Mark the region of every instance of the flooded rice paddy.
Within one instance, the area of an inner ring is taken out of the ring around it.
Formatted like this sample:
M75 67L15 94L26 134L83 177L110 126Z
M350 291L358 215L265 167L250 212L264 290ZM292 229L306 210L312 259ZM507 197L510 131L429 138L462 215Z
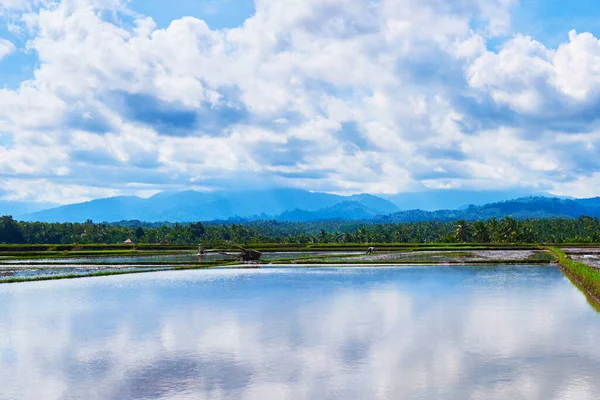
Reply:
M237 260L235 253L225 254L210 252L200 258L195 254L175 254L120 256L96 256L76 257L22 258L6 257L0 260L0 282L17 279L31 279L48 277L71 276L83 276L101 273L151 271L174 269L181 266L196 266L200 267L204 264L233 261ZM260 259L264 262L275 262L279 260L294 260L301 261L307 259L316 260L323 257L352 257L363 252L342 251L338 252L330 252L307 251L303 252L265 252Z
M378 399L387 398L418 399L593 399L600 398L600 318L581 293L553 266L499 266L314 267L306 268L225 269L177 271L0 286L0 399L266 399Z
M121 256L68 257L70 258L53 257L51 258L26 258L12 259L7 257L0 260L0 262L10 264L79 264L83 263L90 264L105 264L110 263L114 264L125 263L204 263L219 261L235 260L237 255L234 251L226 254L222 254L217 252L209 252L200 258L197 254L171 254L149 255ZM263 252L261 259L267 261L273 261L285 259L289 259L310 258L328 256L346 256L360 254L365 254L362 252L356 252L344 251L336 252L314 251L305 251L303 252Z

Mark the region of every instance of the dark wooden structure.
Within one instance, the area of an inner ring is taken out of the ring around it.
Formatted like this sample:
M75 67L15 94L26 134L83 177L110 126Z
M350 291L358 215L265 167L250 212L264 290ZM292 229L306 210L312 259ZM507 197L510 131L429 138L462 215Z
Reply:
M233 245L240 249L241 253L240 257L242 261L258 261L261 259L262 255L263 254L259 251L255 250L250 250L246 249L241 246L237 245Z
M239 253L219 252L221 254L234 257L241 261L248 262L255 262L260 260L262 256L262 252L255 250L250 250L245 248L241 246L230 242L231 245L239 249L240 251Z

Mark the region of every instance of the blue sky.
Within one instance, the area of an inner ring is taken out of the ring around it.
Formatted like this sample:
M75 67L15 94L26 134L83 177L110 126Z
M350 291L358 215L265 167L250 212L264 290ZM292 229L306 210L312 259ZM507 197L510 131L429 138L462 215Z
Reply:
M554 47L565 41L568 32L573 29L583 32L589 32L598 37L600 32L600 8L598 2L594 0L574 0L570 1L558 0L521 0L514 14L514 30L529 35L549 46Z
M433 0L207 0L195 1L173 0L0 0L0 141L0 199L64 203L120 194L150 195L162 190L210 190L258 186L290 186L337 193L368 192L386 194L438 189L525 190L571 196L600 196L600 163L596 157L600 143L600 8L590 0L464 0L460 2Z
M134 0L129 3L130 8L138 13L152 17L159 28L167 28L172 21L188 16L192 16L204 20L213 29L233 28L242 25L245 20L253 15L255 11L254 2L250 0L171 0L167 2L163 0ZM24 80L31 79L37 62L36 53L23 51L28 37L16 34L10 31L8 24L4 23L0 27L0 37L13 41L22 50L13 53L10 57L6 58L2 64L2 77L0 84L4 87L16 88Z
M5 23L0 26L0 37L12 42L18 49L0 61L0 66L2 73L0 80L0 86L3 87L17 88L23 80L32 79L34 69L37 59L36 54L26 52L24 48L26 45L27 37L22 37L11 32Z
M255 10L254 1L248 0L170 0L167 7L164 0L135 0L130 3L130 7L134 10L140 13L151 16L157 23L159 27L164 28L168 26L172 21L187 16L192 16L204 20L213 29L234 28L243 24L243 22L254 14Z

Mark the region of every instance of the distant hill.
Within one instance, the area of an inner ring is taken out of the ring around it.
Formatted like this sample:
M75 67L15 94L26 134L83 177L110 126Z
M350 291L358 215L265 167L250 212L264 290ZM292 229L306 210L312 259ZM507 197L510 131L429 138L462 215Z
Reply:
M375 209L370 208L365 205L355 201L344 201L333 206L314 211L309 211L297 209L290 211L286 211L273 219L281 221L300 222L330 220L368 220L375 217L380 213Z
M370 218L380 214L388 214L398 211L397 207L387 200L368 194L344 196L313 192L297 189L273 189L267 190L206 192L189 191L173 193L164 192L147 199L136 197L117 197L64 206L25 215L19 219L47 222L83 222L89 219L98 222L113 222L125 220L138 220L150 222L162 221L179 222L222 220L234 218L252 219L258 217L279 218L281 214L295 210L301 210L309 213L318 211L324 216L354 219ZM317 216L310 216L308 220L314 220ZM319 211L330 207L330 211Z
M295 189L274 189L268 190L205 192L190 191L173 193L164 192L147 199L136 197L116 197L59 207L28 214L18 219L48 222L83 222L89 219L98 222L112 222L136 220L149 222L236 221L240 222L259 219L270 219L295 222L329 220L361 220L378 223L414 222L419 221L484 220L494 217L512 216L519 219L532 218L552 218L556 217L575 218L582 216L600 217L600 198L575 199L535 196L452 209L429 211L418 209L402 211L388 200L368 194L342 196Z
M519 219L536 218L577 218L583 215L594 217L600 217L600 198L584 199L565 199L550 197L543 197L538 196L517 199L477 206L471 206L464 209L454 210L441 210L433 211L413 210L396 212L389 215L375 217L376 222L405 222L428 221L448 221L461 219L472 220L486 220L494 217L498 218L509 216Z
M474 205L478 206L510 200L534 196L550 196L546 193L523 189L501 190L477 190L455 189L439 189L410 193L401 193L393 195L385 195L383 197L395 204L401 210L413 210L417 209L426 211L445 210L452 210L464 208L470 205Z

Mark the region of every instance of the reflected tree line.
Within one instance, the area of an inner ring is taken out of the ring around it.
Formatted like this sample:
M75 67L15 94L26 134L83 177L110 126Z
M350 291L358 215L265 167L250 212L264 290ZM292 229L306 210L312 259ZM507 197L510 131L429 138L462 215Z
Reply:
M119 244L129 239L135 243L192 245L199 243L216 244L230 241L241 243L442 243L600 243L600 222L599 218L583 217L575 219L536 219L520 220L510 217L498 219L494 218L484 221L434 221L380 224L349 221L291 222L259 221L239 223L146 223L138 221L124 221L117 223L96 223L89 221L82 223L19 222L8 216L0 217L0 243L15 244Z

